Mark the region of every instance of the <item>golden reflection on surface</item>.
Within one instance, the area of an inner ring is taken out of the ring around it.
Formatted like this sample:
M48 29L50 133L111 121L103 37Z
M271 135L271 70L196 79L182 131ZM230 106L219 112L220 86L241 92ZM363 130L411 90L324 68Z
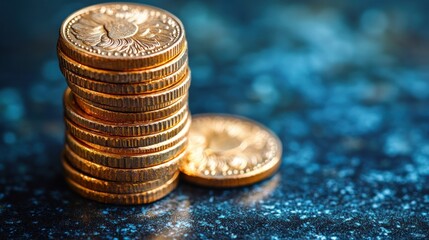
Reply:
M83 208L79 217L83 227L89 225L95 221L106 218L108 213L110 220L112 215L118 214L121 215L128 211L129 215L127 219L117 220L121 223L128 222L139 226L135 229L146 237L144 239L159 239L172 238L189 234L192 229L194 220L191 215L191 202L188 197L179 196L180 194L173 197L164 199L149 205L144 205L127 208L112 205L112 208L100 208L94 211L94 206L90 204ZM265 200L269 199L281 182L281 173L278 173L269 179L254 186L244 188L234 197L239 205L245 207L253 207ZM112 223L116 224L113 219Z
M190 220L190 203L188 199L181 200L179 199L171 199L171 201L161 201L159 205L155 203L152 208L145 213L139 215L138 217L145 221L155 221L159 223L165 223L162 225L157 225L157 229L151 233L147 235L145 235L145 239L155 240L160 239L173 238L186 235L192 226L191 227Z
M99 227L93 230L98 233L117 232L117 226L120 226L121 234L127 235L137 232L146 239L159 239L174 238L180 236L184 236L190 231L191 225L190 209L191 205L188 199L183 199L176 197L167 198L148 205L138 205L130 207L93 203L88 200L88 204L84 205L74 206L80 209L78 213L75 217L79 222L79 226L83 228L90 226L96 222L103 222ZM60 220L59 225L66 225L68 224ZM121 216L119 219L114 216Z
M275 190L279 185L281 180L281 173L277 173L271 178L261 183L250 190L242 193L238 196L240 204L244 205L245 206L251 206L269 197Z

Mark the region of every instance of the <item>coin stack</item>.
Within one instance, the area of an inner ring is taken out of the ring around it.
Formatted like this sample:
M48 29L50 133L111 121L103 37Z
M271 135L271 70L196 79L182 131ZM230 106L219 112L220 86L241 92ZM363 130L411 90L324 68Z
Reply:
M66 142L62 160L67 182L78 193L85 197L105 203L124 204L139 204L153 202L165 196L177 186L179 173L179 161L184 157L191 120L188 108L188 91L190 84L190 71L188 67L187 46L183 25L175 16L163 10L145 5L124 3L106 3L92 6L79 10L66 19L61 27L57 48L60 67L69 87L65 92L64 99L66 134Z

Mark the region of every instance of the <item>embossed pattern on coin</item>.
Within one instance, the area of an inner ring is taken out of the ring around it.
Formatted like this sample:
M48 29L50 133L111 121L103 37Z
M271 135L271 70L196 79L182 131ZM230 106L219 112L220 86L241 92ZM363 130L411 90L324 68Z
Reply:
M281 159L282 147L279 139L271 132L261 125L249 120L226 115L198 115L193 117L193 121L189 135L189 140L188 153L186 157L181 163L180 168L186 180L200 185L218 187L233 187L246 185L257 182L273 174L280 167Z
M64 21L61 28L59 46L63 52L77 61L89 66L103 69L120 70L125 70L143 68L159 65L178 55L185 45L185 40L183 27L180 21L171 14L163 10L156 8L139 4L119 3L107 3L90 6L74 13Z

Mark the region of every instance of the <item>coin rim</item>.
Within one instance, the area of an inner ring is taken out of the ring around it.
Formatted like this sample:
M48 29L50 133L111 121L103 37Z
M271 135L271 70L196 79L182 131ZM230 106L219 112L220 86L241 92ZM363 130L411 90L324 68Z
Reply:
M65 179L68 184L72 190L81 196L85 198L108 204L129 205L145 204L154 202L163 198L173 191L177 186L179 182L179 177L175 176L162 186L155 189L144 192L132 194L118 194L106 193L93 190L86 188L82 186L70 179L66 177Z
M102 104L104 108L108 107L122 111L149 111L165 107L170 105L177 100L187 94L191 83L191 73L189 68L188 73L177 83L167 88L154 93L134 95L117 95L102 93L83 88L73 83L67 81L67 84L74 94L92 103Z
M159 109L150 111L138 112L122 112L114 111L102 108L94 104L89 103L88 101L76 95L72 92L74 98L79 107L89 115L105 120L110 120L116 122L127 123L131 122L148 121L155 121L159 120L164 119L180 110L184 106L188 104L188 94L187 94L170 105L164 108ZM66 89L71 91L70 87ZM159 115L156 117L154 116Z
M57 55L60 67L68 70L80 76L103 82L112 83L130 84L150 81L167 77L176 72L182 67L188 64L188 55L187 44L182 52L176 57L167 62L162 65L149 69L126 71L117 71L94 68L82 64L72 59L68 56L57 46Z
M63 170L65 177L69 178L80 185L91 190L109 193L123 194L136 193L147 191L160 187L173 177L179 173L177 172L170 176L164 176L161 178L150 181L133 183L125 182L106 181L106 180L99 179L86 175L75 168L67 161L65 156L62 154L61 161Z
M75 123L87 129L104 134L108 134L114 136L134 136L149 135L167 130L174 127L176 125L187 115L188 107L187 105L183 106L179 111L173 114L168 117L158 121L139 122L127 123L120 123L120 124L113 122L99 119L88 114L80 108L74 100L73 96L70 91L65 91L63 97L64 109L64 113L66 117Z
M154 153L168 149L180 142L183 138L187 138L188 133L191 125L191 119L189 119L183 129L176 135L167 140L157 144L147 146L139 147L124 148L112 147L105 146L93 143L80 139L78 140L99 151L108 153L117 154L145 154Z
M66 143L64 146L64 151L65 157L70 164L76 169L88 175L99 179L111 181L124 182L138 182L151 181L159 178L163 176L171 174L179 169L179 163L186 153L186 151L184 151L172 159L161 164L149 167L133 169L113 168L101 165L90 161L77 155L74 151L71 150L69 146Z
M180 81L187 73L188 69L187 62L181 67L177 71L170 75L159 79L154 79L150 81L146 81L137 83L113 83L100 81L81 76L67 69L60 67L62 73L66 80L70 82L83 88L98 92L109 94L120 95L134 95L152 93L162 90L174 85Z
M186 150L187 143L187 139L186 137L181 140L176 144L170 147L157 152L138 154L133 153L129 154L125 153L120 154L116 153L104 152L98 149L94 148L78 139L77 139L70 134L66 132L66 142L71 149L79 156L97 164L113 168L132 169L149 167L164 163L169 160L175 157L182 152Z
M103 134L99 132L95 132L89 129L85 129L85 128L75 123L69 119L65 117L64 119L67 131L69 131L74 137L93 143L103 146L111 147L124 148L144 147L161 143L179 134L186 125L188 120L189 121L191 120L189 111L187 111L186 116L175 126L162 132L155 133L155 134L135 136L112 136L107 134Z

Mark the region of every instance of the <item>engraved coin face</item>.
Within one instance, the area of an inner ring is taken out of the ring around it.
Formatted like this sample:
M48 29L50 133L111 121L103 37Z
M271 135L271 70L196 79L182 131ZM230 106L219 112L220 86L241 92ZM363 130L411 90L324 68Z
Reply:
M181 163L181 170L186 180L200 185L218 187L233 187L251 184L267 178L275 172L281 163L281 157L282 149L280 141L273 133L264 127L250 120L224 115L198 115L193 118L189 137L188 154Z
M127 67L120 59L135 60L146 60L127 64L135 68L158 64L167 61L178 54L183 47L185 41L183 27L180 21L171 14L163 10L145 5L125 3L109 3L91 6L83 9L73 14L65 20L61 28L60 45L63 51L71 57L78 61L91 66L119 70ZM103 59L116 60L120 62L111 63L103 62ZM94 57L102 58L95 61Z

